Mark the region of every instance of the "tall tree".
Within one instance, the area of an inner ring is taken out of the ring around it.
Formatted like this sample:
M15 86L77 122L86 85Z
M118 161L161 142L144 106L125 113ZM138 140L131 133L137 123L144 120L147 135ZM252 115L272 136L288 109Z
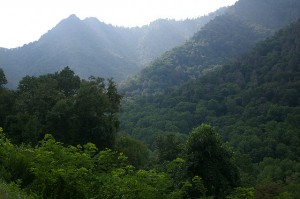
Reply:
M90 142L94 143L101 149L114 147L115 138L119 123L118 119L116 115L120 109L120 103L121 95L118 94L116 89L111 88L113 84L111 81L106 87L104 78L98 78L92 77L87 81L83 81L75 97L74 106L75 121L75 125L76 129L73 129L75 133L73 136L75 142L74 144Z
M6 116L12 112L12 108L14 103L15 97L15 92L13 91L7 90L9 89L4 88L4 86L7 82L4 72L2 68L0 68L0 127L4 127L4 124Z
M0 87L1 87L7 83L7 80L5 76L4 72L2 68L0 68Z
M230 150L226 145L222 143L221 139L215 131L213 127L206 124L202 124L202 125L192 130L192 131L189 135L186 148L187 148L187 160L188 174L193 177L194 176L200 176L203 180L204 184L208 191L208 194L216 196L216 198L222 198L234 188L238 185L239 181L239 177L238 170L233 161L233 154Z
M58 89L63 92L66 96L69 96L74 95L79 88L80 86L80 80L79 76L75 75L74 71L72 71L68 66L58 73L55 73L55 78L57 79L58 83Z

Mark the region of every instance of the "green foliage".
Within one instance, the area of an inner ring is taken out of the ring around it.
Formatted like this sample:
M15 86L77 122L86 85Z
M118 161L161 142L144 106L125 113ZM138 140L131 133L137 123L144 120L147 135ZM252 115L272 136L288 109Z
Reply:
M14 182L20 183L21 191L12 184L7 188L6 183L0 185L0 194L5 194L14 197L14 194L24 193L24 199L27 193L31 193L29 198L36 196L42 198L118 198L122 197L127 198L172 198L171 181L167 174L153 170L137 170L132 166L127 163L127 157L109 149L99 151L94 144L89 143L83 146L78 145L77 147L72 146L66 147L61 143L56 141L51 135L46 134L44 139L34 148L27 146L19 147L12 144L4 135L1 127L0 132L0 154L1 158L0 165L0 173L7 183ZM23 172L23 175L11 177L7 174L15 174ZM29 174L32 178L28 181L25 174Z
M158 158L160 162L169 161L171 161L175 159L183 153L184 150L185 140L180 134L168 133L164 134L162 134L157 137L156 144L157 148Z
M149 150L147 146L143 143L140 141L133 138L128 135L119 135L116 140L116 143L115 150L124 153L125 156L128 157L128 162L132 165L137 168L142 168L148 165L149 161Z
M255 198L262 199L269 199L274 198L278 196L279 196L282 191L283 188L281 184L277 182L266 182L268 183L264 183L257 186L255 192Z
M186 178L186 162L184 159L180 158L177 158L165 164L165 171L170 177L172 181L172 185L173 189L178 189L182 186L182 182L185 182Z
M0 198L3 199L35 199L39 198L39 197L33 194L28 194L25 192L21 190L19 186L13 183L8 184L0 180Z
M254 199L254 188L246 188L242 187L239 187L235 188L234 192L230 194L230 195L225 198L227 199L242 199L240 198L247 199Z
M31 183L33 177L29 170L29 165L33 158L33 151L31 147L26 146L22 146L16 147L11 143L9 139L7 139L3 132L3 130L0 126L0 173L1 179L5 180L9 182L14 182L20 184L21 186L25 186L30 183Z
M206 197L206 189L203 184L202 181L202 179L198 176L194 176L196 177L193 177L191 182L185 182L182 187L181 192L181 198L194 199L208 199L212 197Z
M289 159L282 159L284 160L269 158L265 158L264 160L257 165L257 170L261 170L258 176L258 181L261 182L268 182L273 181L277 182L279 181L283 182L286 181L286 178L291 176L294 174L300 173L300 164L298 161L294 161Z
M33 173L35 177L33 183L29 186L35 189L41 191L37 193L43 197L54 198L60 197L61 198L84 198L87 187L86 182L89 178L90 171L93 163L90 157L86 154L80 152L80 150L74 147L67 148L63 147L61 143L55 141L52 136L46 135L44 139L40 143L40 144L35 150L35 157L30 167L31 172Z

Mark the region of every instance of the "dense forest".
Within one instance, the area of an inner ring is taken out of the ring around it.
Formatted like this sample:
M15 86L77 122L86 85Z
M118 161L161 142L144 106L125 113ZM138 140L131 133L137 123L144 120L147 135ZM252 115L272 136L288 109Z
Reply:
M210 21L188 41L164 54L135 76L118 85L114 79L94 76L83 78L68 66L56 71L33 76L29 75L23 76L15 89L11 89L5 70L0 65L0 198L8 199L71 198L89 198L202 199L300 199L300 11L300 2L296 0L240 0L223 14ZM88 19L82 22L71 15L72 20L66 23L99 23L93 19ZM160 24L167 23L166 27L172 28L172 21L157 21L149 26L159 28ZM154 31L150 35L156 35L156 41L162 40L166 34ZM155 45L148 49L154 50Z
M121 95L117 92L116 86L111 79L105 80L101 78L91 77L87 80L81 80L70 68L66 67L62 71L37 77L27 76L22 79L16 91L4 88L6 81L5 74L0 70L1 88L0 86L1 112L0 145L0 173L1 177L0 190L0 197L16 198L20 194L25 198L189 198L214 196L218 198L231 197L232 194L253 194L251 189L241 187L235 190L240 184L240 177L231 148L223 142L212 126L204 124L192 130L186 141L176 135L171 135L167 138L159 137L160 147L153 153L144 143L124 134L116 135L119 125L117 114L120 110ZM176 143L175 149L171 144Z
M128 98L123 105L124 111L121 116L121 129L137 138L145 141L154 150L157 146L157 137L161 137L182 134L187 134L201 123L208 123L215 127L223 139L232 147L236 155L237 165L240 169L241 181L244 186L257 186L257 191L264 188L272 190L275 195L285 189L298 187L291 194L292 198L299 198L299 171L300 137L299 127L300 111L299 107L300 79L300 56L299 52L300 46L300 20L298 22L279 32L275 36L260 43L249 53L242 56L233 63L220 66L208 72L200 78L188 81L181 86L168 89L160 94Z

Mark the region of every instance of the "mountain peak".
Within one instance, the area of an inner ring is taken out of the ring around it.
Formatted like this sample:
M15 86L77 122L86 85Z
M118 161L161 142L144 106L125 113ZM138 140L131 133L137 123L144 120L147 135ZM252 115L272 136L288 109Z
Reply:
M81 22L81 19L79 18L74 14L73 14L68 17L64 19L60 22L59 21L58 26L60 24L64 24L66 23L71 24L69 23L73 24L76 23Z
M80 20L75 14L72 14L66 19L71 20Z

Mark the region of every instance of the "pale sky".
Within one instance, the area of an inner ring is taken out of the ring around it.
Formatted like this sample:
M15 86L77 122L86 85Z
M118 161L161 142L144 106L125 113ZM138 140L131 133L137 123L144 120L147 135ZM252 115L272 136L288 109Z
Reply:
M195 18L209 13L223 6L233 5L238 0L0 0L0 47L11 48L18 47L37 40L44 34L51 29L63 19L66 18L72 14L76 14L80 19L84 19L88 17L96 17L101 21L112 25L129 27L146 25L159 18L178 19Z

